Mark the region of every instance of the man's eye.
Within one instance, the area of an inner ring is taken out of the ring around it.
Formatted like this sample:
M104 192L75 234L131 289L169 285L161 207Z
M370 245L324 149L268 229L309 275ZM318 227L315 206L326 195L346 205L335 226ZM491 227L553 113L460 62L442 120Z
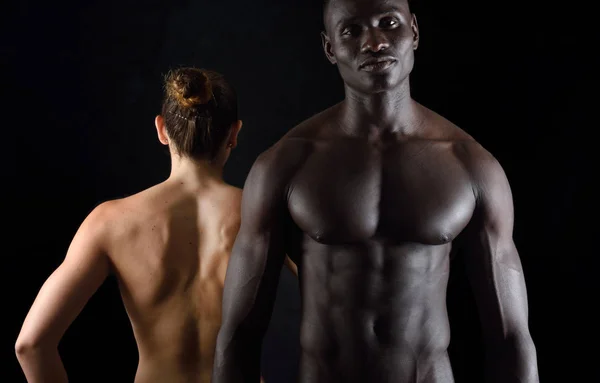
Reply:
M392 17L384 17L380 22L380 27L385 28L392 28L397 26L398 24L398 20Z
M356 36L360 34L360 27L356 25L350 25L352 26L345 27L342 31L342 35L345 36Z

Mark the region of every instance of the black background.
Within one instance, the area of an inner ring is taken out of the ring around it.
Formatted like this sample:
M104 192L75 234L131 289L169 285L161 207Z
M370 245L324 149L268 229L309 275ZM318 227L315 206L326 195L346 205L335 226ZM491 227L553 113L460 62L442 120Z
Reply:
M168 155L157 139L152 121L160 108L162 76L168 69L186 64L222 71L238 90L243 127L239 143L225 169L225 180L241 188L255 157L275 142L294 125L343 98L342 84L335 67L327 62L321 48L321 1L251 1L107 1L21 2L2 5L1 24L3 167L2 205L4 213L2 274L6 301L2 306L3 327L0 381L24 381L12 349L21 324L41 284L60 262L79 224L100 201L128 196L167 178L170 167ZM592 81L599 66L593 55L599 44L591 11L578 3L522 2L420 1L414 5L422 35L411 82L414 98L464 128L500 160L512 185L515 207L515 240L522 258L529 295L531 333L537 346L541 382L600 382L597 367L598 315L593 312L598 301L597 273L598 199L595 132L599 124L595 117L598 97ZM66 333L59 348L72 382L132 382L138 354L114 279L107 280ZM294 278L284 269L276 307L264 349L263 366L268 383L293 382L297 356L298 296ZM449 296L452 335L451 354L457 382L480 382L482 350L471 298L459 265L453 268Z

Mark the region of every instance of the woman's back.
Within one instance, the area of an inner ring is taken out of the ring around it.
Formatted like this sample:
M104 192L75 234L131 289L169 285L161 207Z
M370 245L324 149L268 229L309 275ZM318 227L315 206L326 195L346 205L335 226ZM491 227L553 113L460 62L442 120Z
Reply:
M170 180L128 198L110 202L103 206L107 228L107 252L118 280L121 294L133 328L140 356L136 382L209 382L217 334L221 323L221 300L227 262L239 227L241 190L217 181L194 187L174 180Z
M166 181L127 198L109 201L97 206L86 218L73 238L64 260L43 285L27 315L16 343L17 355L28 381L67 382L67 375L57 350L58 342L89 299L111 272L117 276L122 297L133 328L139 351L139 361L136 382L210 382L216 339L220 327L222 292L227 264L239 226L241 190L226 184L222 177L223 168L231 152L237 146L237 135L243 124L238 118L236 93L232 86L217 72L192 68L181 68L169 73L165 79L165 95L160 115L156 116L155 121L159 141L170 149L171 173Z

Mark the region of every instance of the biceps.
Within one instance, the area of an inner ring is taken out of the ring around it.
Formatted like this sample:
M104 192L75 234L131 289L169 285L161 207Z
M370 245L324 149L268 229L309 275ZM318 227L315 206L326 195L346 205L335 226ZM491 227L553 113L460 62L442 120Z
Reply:
M105 279L109 271L108 260L103 256L98 256L86 261L67 258L52 274L46 281L40 290L26 318L20 335L30 339L34 342L58 342L70 324L74 320L90 297L97 289Z

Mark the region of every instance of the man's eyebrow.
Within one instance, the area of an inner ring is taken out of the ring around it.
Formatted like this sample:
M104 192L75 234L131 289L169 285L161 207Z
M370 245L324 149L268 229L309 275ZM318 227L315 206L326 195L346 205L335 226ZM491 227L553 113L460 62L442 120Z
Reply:
M404 13L406 10L406 9L394 6L389 6L385 8L380 10L375 14L379 15L390 14L394 13L404 15Z
M405 9L395 6L395 5L393 6L388 6L384 9L382 9L380 13L394 13L392 12L403 13L401 12Z
M349 18L343 17L335 24L335 28L337 28L342 24L346 24L356 22L357 19L358 21L358 17L351 17Z
M377 11L373 16L378 16L382 15L391 14L393 13L403 15L404 8L390 5ZM360 18L355 16L351 17L347 17L343 16L338 20L334 26L337 30L341 24L347 24L355 22Z

